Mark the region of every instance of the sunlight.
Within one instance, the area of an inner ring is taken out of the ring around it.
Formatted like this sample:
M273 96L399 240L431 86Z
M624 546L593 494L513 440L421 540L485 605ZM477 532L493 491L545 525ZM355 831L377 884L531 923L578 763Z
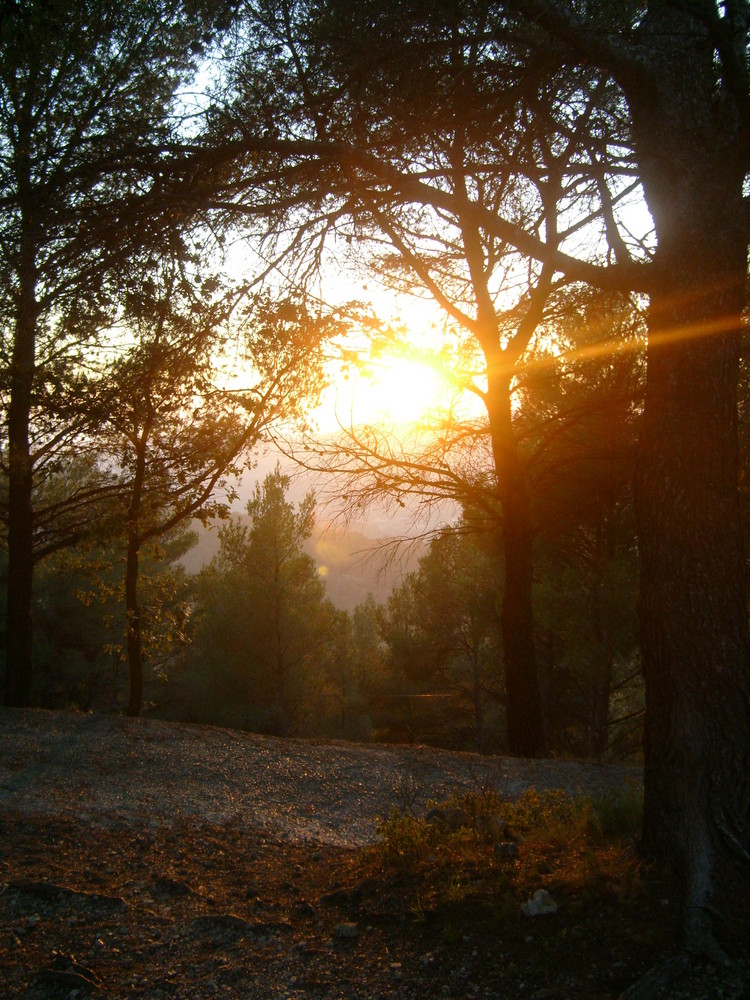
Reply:
M451 389L437 365L427 360L398 353L383 352L366 360L361 359L346 373L337 377L323 399L315 415L321 429L325 430L337 423L348 425L374 424L415 425L427 419L430 414L450 405Z
M358 388L356 401L357 405L377 416L399 424L416 423L425 418L430 411L437 409L445 402L448 389L444 378L436 367L424 361L398 355L383 355L370 363Z

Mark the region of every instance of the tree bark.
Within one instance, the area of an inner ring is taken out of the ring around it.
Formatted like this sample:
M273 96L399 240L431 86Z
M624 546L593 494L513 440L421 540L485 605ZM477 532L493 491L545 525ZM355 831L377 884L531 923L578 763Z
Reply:
M11 364L8 421L9 470L8 481L8 568L6 646L6 704L14 706L30 705L32 689L32 594L34 561L33 554L33 506L32 502L33 464L30 448L30 425L36 349L36 327L39 309L36 299L36 273L34 226L27 214L23 212L16 322Z
M636 494L641 563L640 600L641 643L646 694L644 848L676 862L685 886L684 925L688 947L699 953L716 953L709 915L720 868L728 866L750 887L750 649L744 556L737 488L737 386L739 346L747 267L747 237L742 226L743 166L734 149L737 124L730 110L716 99L712 65L715 50L707 32L687 12L656 3L642 27L644 41L653 46L652 87L628 94L644 188L657 231L656 284L650 297L646 393Z
M696 319L695 306L688 310L669 295L664 311L652 300L648 382L637 499L641 562L640 611L642 656L646 695L644 846L652 853L677 859L686 881L686 928L690 945L704 951L716 856L735 844L750 845L748 774L750 770L750 666L744 558L736 489L736 420L735 395L738 346L737 333L712 335L709 339L658 346L658 338L669 311L672 330ZM704 314L714 310L715 299L704 304Z

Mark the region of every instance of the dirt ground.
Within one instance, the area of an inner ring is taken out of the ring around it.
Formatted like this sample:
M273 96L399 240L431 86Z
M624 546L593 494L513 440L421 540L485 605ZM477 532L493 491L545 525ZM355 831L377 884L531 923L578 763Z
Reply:
M435 751L262 740L224 732L110 718L0 712L0 996L47 1000L83 998L379 998L617 998L674 939L674 907L661 887L630 864L627 887L610 875L603 855L594 895L584 880L562 883L556 873L563 862L569 873L577 864L574 844L520 844L518 856L500 855L490 843L463 854L439 852L407 870L386 863L379 851L361 846L375 839L376 816L400 799L422 808L427 792L477 784L478 760ZM701 968L665 997L734 998L745 996L741 966L729 976ZM536 884L549 886L560 905L557 913L530 920L519 907ZM580 781L586 770L528 764L527 784L540 778ZM484 762L498 781L520 782L523 762ZM206 788L203 808L194 809L214 757L219 790ZM627 773L593 768L594 785L623 780ZM243 760L254 773L243 798Z

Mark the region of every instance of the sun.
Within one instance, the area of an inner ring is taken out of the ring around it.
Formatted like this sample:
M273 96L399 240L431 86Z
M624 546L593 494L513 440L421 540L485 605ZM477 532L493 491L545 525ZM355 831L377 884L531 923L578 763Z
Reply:
M432 412L439 409L446 402L447 388L445 379L437 369L425 362L398 355L384 355L370 363L370 368L357 392L357 402L375 415L398 424L418 423Z
M451 393L447 380L436 365L420 359L402 354L384 352L360 361L345 374L335 379L318 413L319 423L326 424L333 418L339 424L363 425L414 426L424 422L432 415L449 405Z

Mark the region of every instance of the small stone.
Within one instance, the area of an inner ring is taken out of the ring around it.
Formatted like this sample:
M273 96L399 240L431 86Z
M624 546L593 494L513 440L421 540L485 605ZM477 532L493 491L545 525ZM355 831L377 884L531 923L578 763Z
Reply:
M548 890L540 889L534 893L533 897L521 905L521 910L524 915L531 917L552 914L558 911L558 906L547 891Z

